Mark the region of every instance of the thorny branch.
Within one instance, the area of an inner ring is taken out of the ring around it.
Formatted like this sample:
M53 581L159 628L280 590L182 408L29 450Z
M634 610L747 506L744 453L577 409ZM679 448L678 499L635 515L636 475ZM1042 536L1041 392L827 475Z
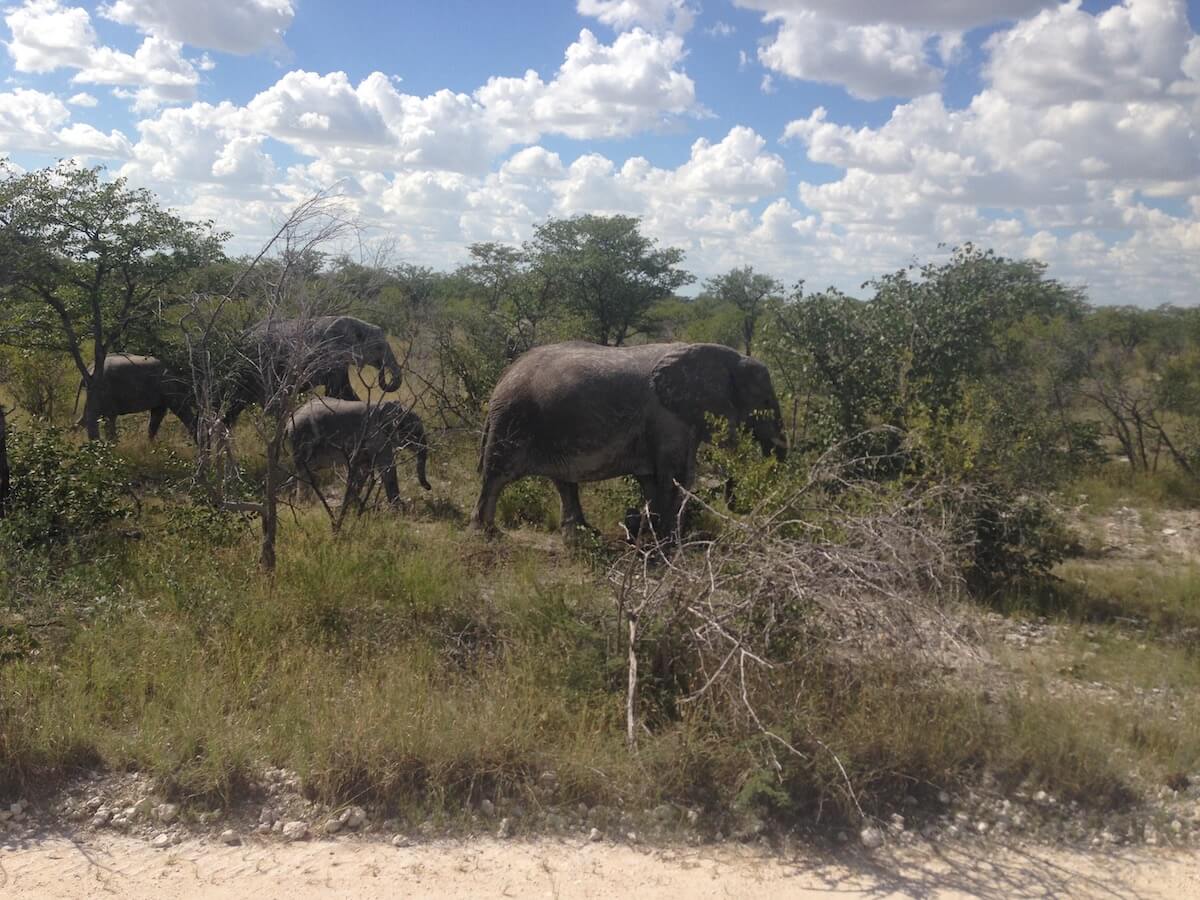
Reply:
M867 459L844 460L829 452L800 477L783 480L789 487L763 500L748 514L738 517L705 503L699 495L684 490L685 508L702 509L712 527L675 547L652 538L628 550L608 568L619 617L628 621L627 741L635 749L640 724L638 710L638 655L652 639L680 642L691 663L693 688L679 700L684 705L711 703L742 710L746 727L797 758L808 759L792 736L779 733L764 721L755 702L764 676L796 663L796 655L817 653L849 663L872 657L923 654L933 661L948 648L967 651L959 623L948 613L944 601L958 592L968 544L954 510L961 505L961 489L919 484L900 494L851 476ZM862 814L854 784L837 754L809 729L803 742L832 757L848 800Z

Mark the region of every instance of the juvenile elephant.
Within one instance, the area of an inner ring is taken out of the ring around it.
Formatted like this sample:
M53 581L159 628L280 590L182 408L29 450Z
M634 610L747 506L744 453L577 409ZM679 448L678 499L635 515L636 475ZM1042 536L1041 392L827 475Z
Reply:
M315 317L310 319L266 320L257 324L248 333L252 353L260 366L274 366L278 374L285 372L290 365L303 375L302 391L324 385L327 396L350 400L360 400L351 385L348 368L352 364L360 373L367 364L379 369L379 387L386 392L398 390L402 379L402 369L388 341L386 332L378 326L354 317L344 315Z
M674 343L611 348L583 342L569 342L535 348L522 356L505 372L491 395L479 460L482 484L472 521L477 528L493 529L497 500L502 489L510 482L530 474L552 478L561 498L563 530L586 525L578 493L578 483L628 475L636 477L650 506L652 517L674 533L682 499L676 483L689 488L694 482L698 444L711 438L706 413L725 419L736 428L748 428L766 454L773 451L781 458L787 453L779 404L766 366L723 345Z
M99 417L106 420L106 430L110 440L117 438L116 419L122 415L149 412L149 439L155 439L167 411L173 412L194 436L196 422L195 403L190 383L183 377L170 371L162 361L154 357L122 353L107 355L104 362L105 395L101 402ZM82 417L76 425L86 424ZM85 387L81 381L80 391Z
M287 429L298 481L315 486L314 473L319 469L344 464L348 467L347 499L355 495L372 469L379 475L389 501L394 502L400 497L395 465L395 453L404 448L415 449L418 482L426 490L432 489L426 477L427 448L425 432L420 418L400 402L392 401L374 403L330 397L315 397L303 404L293 415Z

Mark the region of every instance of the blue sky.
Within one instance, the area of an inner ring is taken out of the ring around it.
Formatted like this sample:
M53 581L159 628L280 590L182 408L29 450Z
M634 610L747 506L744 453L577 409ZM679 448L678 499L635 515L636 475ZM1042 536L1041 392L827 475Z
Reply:
M336 183L373 239L393 245L394 258L450 268L473 240L521 241L545 217L593 212L641 215L647 233L687 250L687 265L702 278L747 262L784 280L854 289L865 279L966 240L1047 261L1052 274L1087 286L1094 301L1143 304L1200 302L1200 0L1072 0L563 0L556 2L335 3L306 0L118 0L104 3L28 0L3 6L0 24L0 154L27 168L72 155L151 188L186 214L213 219L236 234L233 251L254 248L288 207L317 187Z

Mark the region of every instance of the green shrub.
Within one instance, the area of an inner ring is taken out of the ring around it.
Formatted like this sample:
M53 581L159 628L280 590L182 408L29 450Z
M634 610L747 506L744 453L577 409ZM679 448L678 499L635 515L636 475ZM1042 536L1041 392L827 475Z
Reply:
M131 516L132 508L125 466L108 443L92 442L79 445L69 440L59 428L50 427L42 429L11 429L9 444L11 490L7 516L0 525L0 533L6 542L20 548L48 547L91 537L108 523Z
M6 350L0 357L0 380L4 381L18 408L30 416L54 424L64 424L72 414L72 405L79 380L78 373L60 353L25 349Z
M541 478L523 478L507 486L502 493L497 504L497 513L500 523L505 527L517 527L525 525L552 530L558 526L558 506L557 495L549 481Z

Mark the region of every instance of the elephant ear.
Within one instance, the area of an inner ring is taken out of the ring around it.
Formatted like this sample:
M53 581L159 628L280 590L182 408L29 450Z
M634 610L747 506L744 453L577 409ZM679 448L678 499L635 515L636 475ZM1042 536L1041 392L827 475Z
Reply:
M681 344L667 352L654 367L651 376L651 385L658 399L666 408L706 434L709 430L705 418L707 414L731 420L736 426L739 422L733 373L736 353L723 346L711 344Z

